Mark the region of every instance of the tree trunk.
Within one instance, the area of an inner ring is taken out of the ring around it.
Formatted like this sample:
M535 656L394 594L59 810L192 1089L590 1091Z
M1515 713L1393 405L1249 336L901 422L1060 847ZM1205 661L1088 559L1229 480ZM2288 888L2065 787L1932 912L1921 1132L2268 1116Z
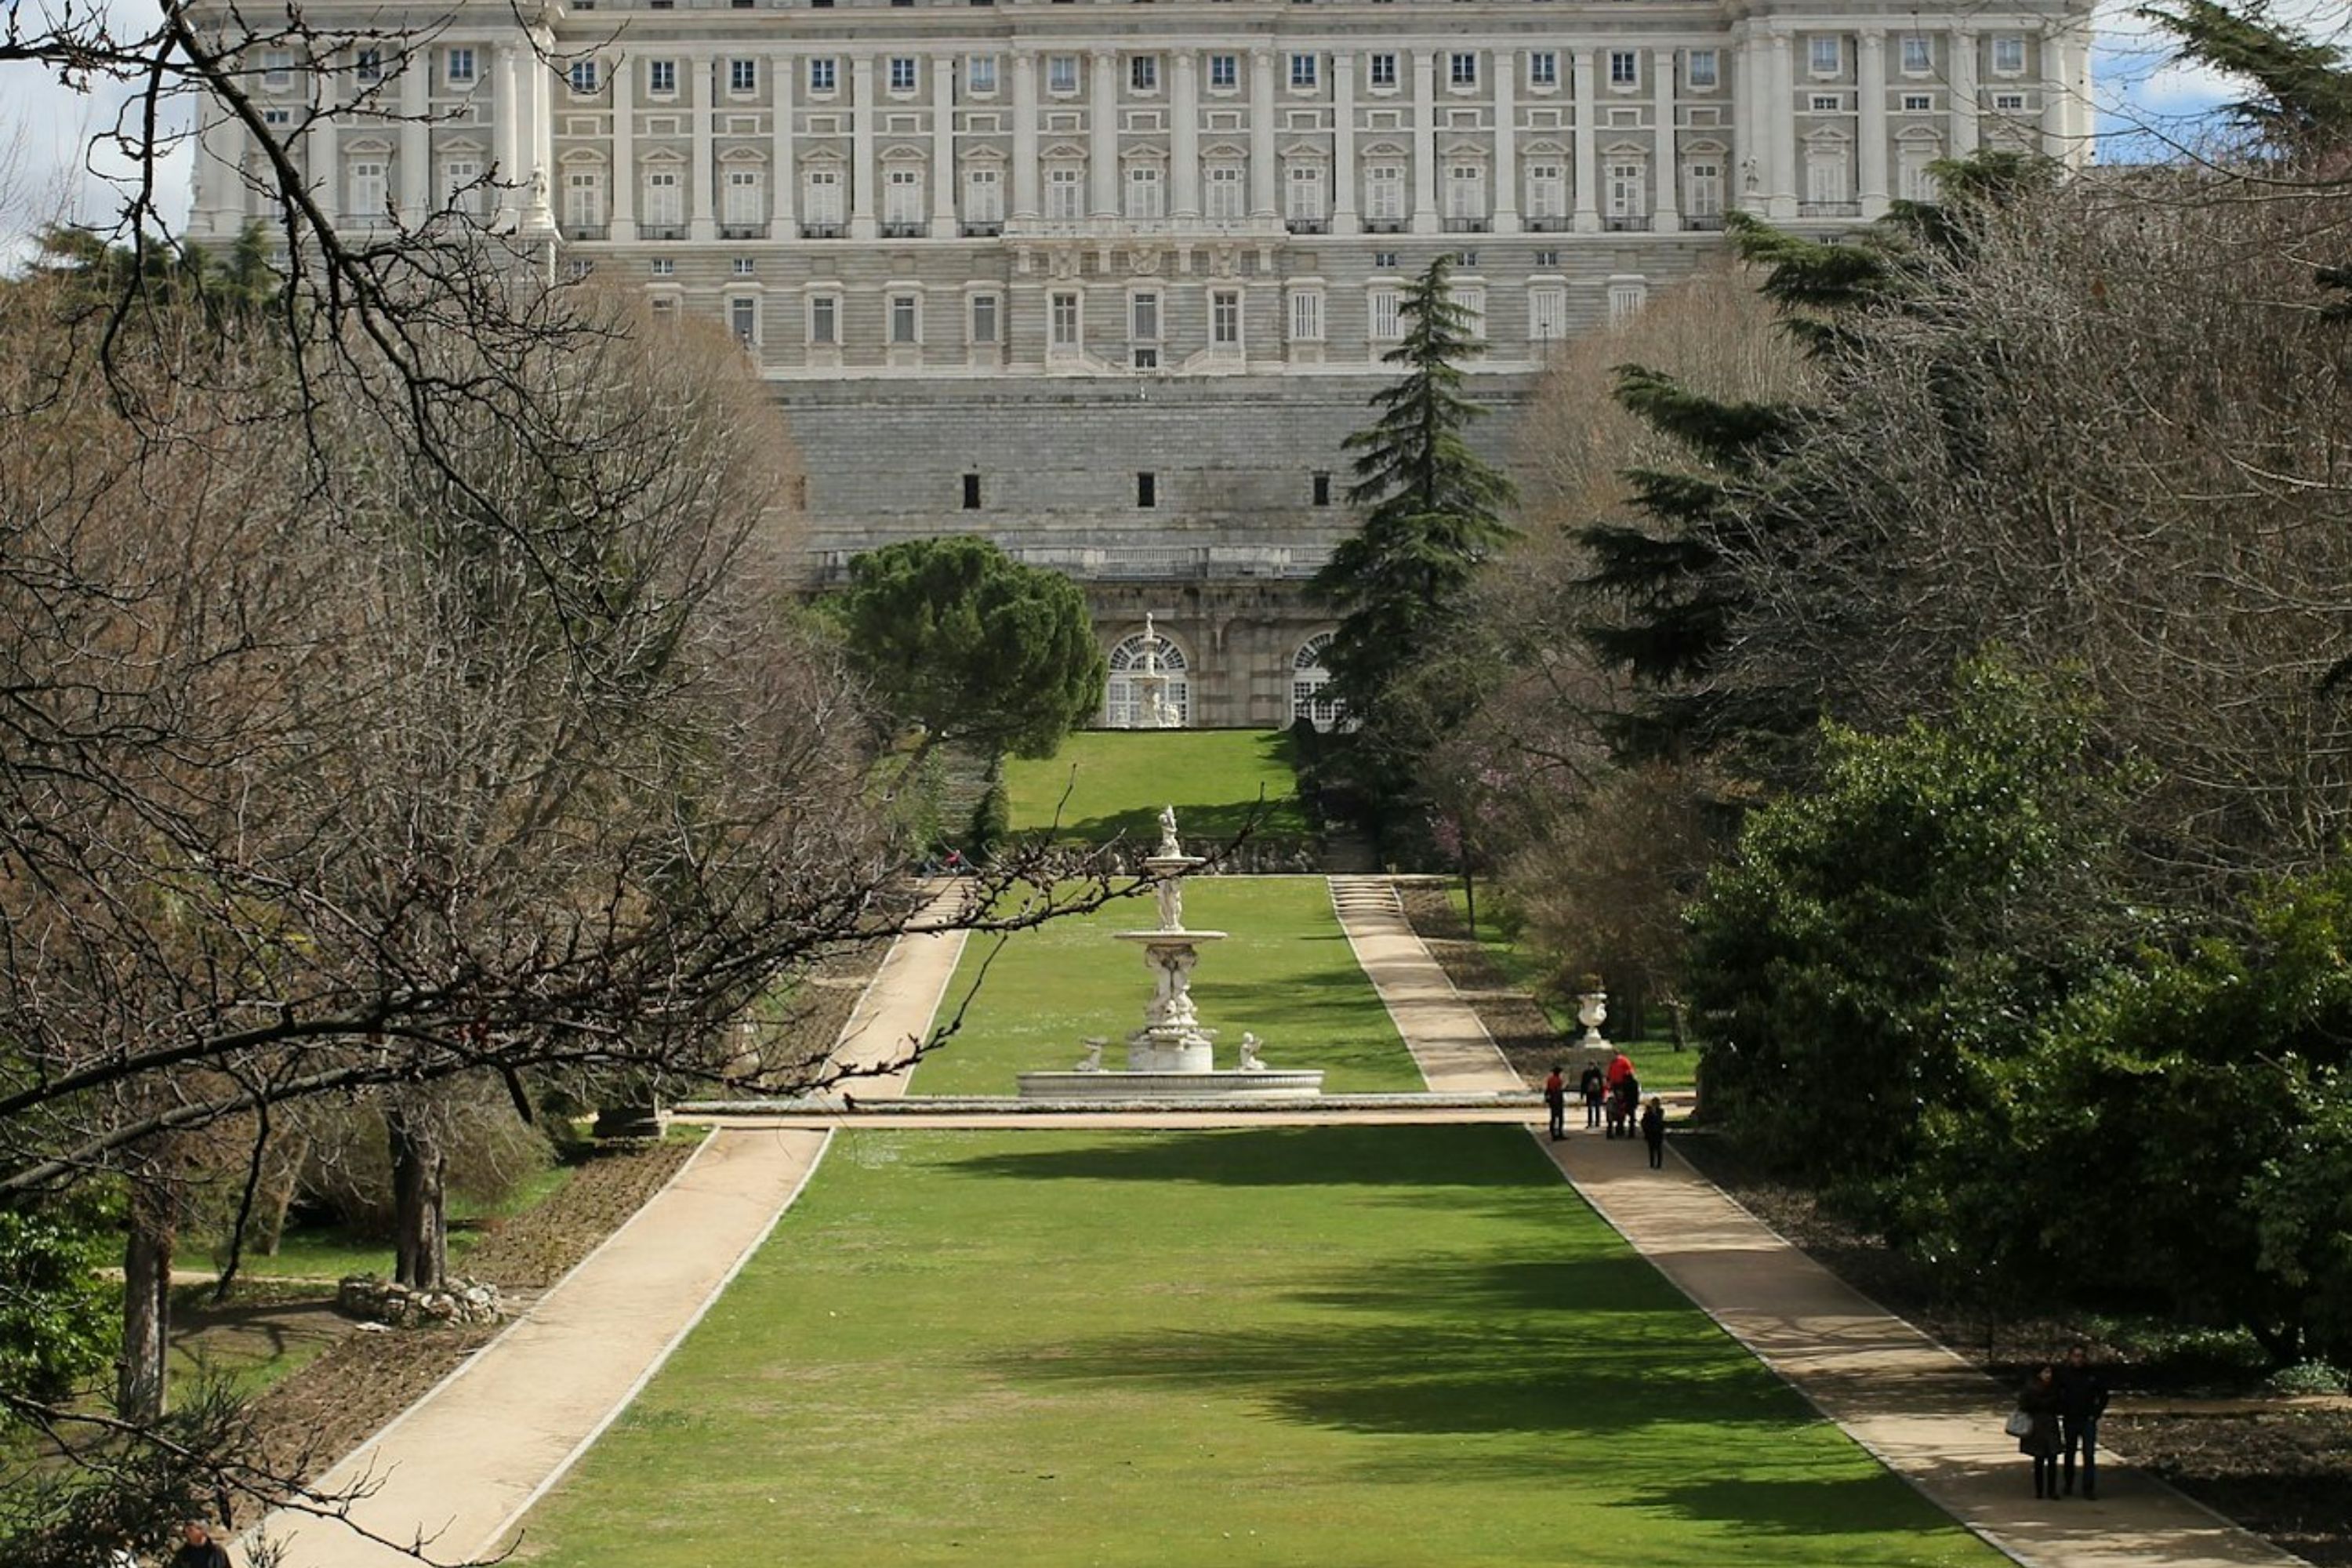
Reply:
M123 1322L117 1396L119 1415L125 1420L145 1423L159 1419L164 1409L170 1322L170 1277L175 1242L177 1204L170 1184L141 1180L132 1184L125 1248Z
M1466 933L1469 941L1477 941L1477 924L1473 865L1466 822L1457 816L1458 863L1465 898Z
M395 1281L415 1289L441 1289L446 1285L446 1247L445 1185L446 1154L430 1122L396 1109L387 1114L395 1210Z

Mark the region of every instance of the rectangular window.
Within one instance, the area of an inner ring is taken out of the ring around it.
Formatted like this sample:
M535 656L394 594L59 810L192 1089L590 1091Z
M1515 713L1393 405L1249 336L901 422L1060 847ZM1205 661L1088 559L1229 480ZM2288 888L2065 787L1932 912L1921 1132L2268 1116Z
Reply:
M888 89L894 93L911 92L916 89L918 83L917 60L910 57L892 57L888 62L887 71Z
M2025 41L2021 36L1998 36L1992 39L1992 61L1994 71L2003 74L2018 74L2023 71L2025 65Z
M2025 109L2026 101L2023 93L2001 92L1993 94L1992 106L1996 110L2008 111L2019 111Z
M993 345L1000 342L1001 327L1001 302L998 295L991 293L976 293L970 298L970 342L976 345Z
M575 170L565 174L564 219L576 232L600 236L606 220L604 177L599 170Z
M292 122L291 110L282 107L268 107L261 111L264 125L274 128L290 127Z
M1532 51L1528 57L1528 80L1531 87L1538 89L1557 88L1559 80L1559 58L1556 51Z
M899 163L886 168L884 183L884 207L882 221L887 227L900 230L919 226L923 223L924 210L923 170L919 166Z
M889 298L889 342L894 345L913 345L919 342L918 298L910 294L897 294Z
M1809 66L1811 73L1817 76L1834 76L1841 70L1843 60L1843 39L1835 36L1814 36L1809 41Z
M808 296L808 342L814 346L837 346L839 342L839 298L827 292Z
M1370 87L1376 89L1394 89L1398 84L1398 57L1392 53L1374 53L1369 58L1369 79Z
M1312 89L1318 85L1319 56L1308 53L1292 53L1289 58L1289 83L1292 88L1300 89Z
M1560 253L1557 250L1538 250L1534 253L1533 265L1538 269L1556 268L1560 265Z
M843 222L843 195L840 170L828 168L808 170L804 177L803 222L812 228L838 227Z
M1718 55L1715 49L1693 49L1686 57L1686 73L1688 83L1694 89L1715 89L1719 83Z
M1327 471L1314 471L1311 475L1311 504L1318 508L1331 506L1331 474Z
M1056 55L1048 58L1047 69L1048 90L1054 94L1065 95L1076 93L1078 88L1078 61L1075 55Z
M1001 171L993 165L976 165L966 169L964 222L974 225L997 225L1003 221Z
M1448 80L1451 86L1457 88L1475 88L1478 79L1478 57L1475 52L1457 51L1449 53Z
M675 169L649 170L644 177L643 221L649 228L672 229L681 226L684 221L683 175Z
M271 49L263 51L263 82L266 88L280 89L289 87L292 78L293 54L290 50Z
M571 92L580 96L592 96L599 90L599 69L597 61L591 59L580 59L571 62L568 73Z
M357 50L354 67L354 77L357 81L363 84L373 84L382 81L383 70L381 51L373 47Z
M355 161L350 165L348 212L363 218L379 218L384 216L387 205L386 164L377 160Z
M1370 222L1398 223L1403 220L1405 180L1402 165L1375 164L1367 167L1365 174L1365 219Z
M1393 288L1383 287L1370 289L1367 294L1369 337L1375 342L1394 342L1401 339L1401 292Z
M730 327L738 342L745 346L752 346L757 341L758 301L754 298L738 297L730 300Z
M1082 345L1082 298L1076 291L1055 291L1049 298L1049 346L1055 350L1076 351Z
M1483 220L1486 216L1483 164L1453 164L1447 168L1445 216L1451 219L1469 221Z
M451 87L470 87L476 80L476 52L471 47L457 47L447 49L445 58L445 83Z
M1046 218L1057 222L1074 222L1083 217L1083 170L1066 164L1050 167L1046 173Z
M811 91L817 94L830 94L835 90L837 77L837 62L833 58L812 58L808 63L808 85Z
M997 59L992 54L969 57L966 68L966 87L968 91L978 96L992 95L997 89Z
M1232 90L1236 88L1238 79L1238 57L1232 54L1213 54L1209 59L1209 85L1213 90Z
M1242 343L1241 296L1238 290L1223 289L1211 291L1211 343L1215 349L1238 350Z
M1822 113L1835 113L1842 110L1843 101L1841 96L1836 94L1810 94L1810 108L1811 111Z
M1129 220L1152 221L1164 216L1163 186L1160 168L1155 163L1138 163L1128 167L1125 186L1124 215Z
M1638 54L1633 50L1612 50L1609 54L1609 82L1613 87L1633 87L1639 84Z
M1927 74L1933 69L1932 47L1930 39L1921 35L1906 35L1900 40L1900 68L1906 74Z
M966 473L961 476L961 510L982 510L982 477L976 473Z
M1156 474L1150 471L1140 471L1136 474L1136 506L1139 509L1151 509L1157 506L1157 493Z
M648 62L648 92L655 96L675 95L677 89L677 63L670 60L653 60Z
M1290 298L1290 336L1293 342L1321 342L1324 336L1324 296L1320 290L1303 289L1293 292Z
M1238 221L1245 216L1244 170L1237 165L1227 163L1213 165L1207 171L1206 218L1218 221Z
M1159 85L1159 61L1157 56L1134 56L1130 60L1130 89L1139 93L1157 92Z
M1394 251L1374 251L1373 256L1373 266L1377 268L1386 270L1396 270L1399 265L1399 253Z
M1606 170L1605 185L1607 216L1613 219L1633 219L1643 212L1644 191L1643 167L1640 163L1624 162L1609 164Z
M1609 319L1612 324L1623 321L1640 313L1646 302L1646 288L1641 281L1611 285L1608 296Z
M1474 339L1484 339L1486 335L1486 290L1481 287L1454 287L1449 295L1450 300L1462 313L1465 334Z
M1292 223L1321 223L1326 217L1325 171L1319 163L1297 163L1288 166L1286 186L1286 216Z
M1810 203L1834 205L1852 201L1848 165L1845 154L1842 151L1827 150L1810 153L1806 160L1805 200Z
M1525 216L1531 220L1559 219L1567 216L1567 184L1564 165L1550 162L1532 162L1527 167L1527 187L1524 206Z
M727 170L724 175L721 222L731 227L741 228L759 226L764 221L763 179L760 170L737 168Z
M443 184L446 206L451 211L469 216L480 216L482 209L482 164L472 159L451 159L443 164Z
M1931 94L1903 94L1901 100L1902 110L1906 112L1924 112L1933 110L1933 101Z
M1556 341L1565 337L1566 290L1554 285L1530 289L1528 295L1528 338L1536 342Z
M656 278L666 278L673 276L675 272L675 261L667 258L653 258L649 265L650 275Z
M1136 342L1155 342L1160 338L1160 296L1155 291L1141 291L1130 297L1130 338Z
M1685 179L1685 211L1696 219L1719 217L1723 210L1723 181L1721 164L1711 161L1695 161L1686 165Z
M758 86L758 61L751 58L733 58L729 61L729 89L731 94L743 95L756 92Z

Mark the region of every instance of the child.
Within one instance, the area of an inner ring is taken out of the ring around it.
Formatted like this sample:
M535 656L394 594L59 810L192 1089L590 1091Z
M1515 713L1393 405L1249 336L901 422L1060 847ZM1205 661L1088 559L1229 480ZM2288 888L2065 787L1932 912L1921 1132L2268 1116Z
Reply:
M1661 1099L1654 1096L1648 1101L1640 1118L1640 1129L1648 1147L1648 1163L1651 1169L1661 1169L1663 1164L1663 1151L1665 1133L1665 1120Z

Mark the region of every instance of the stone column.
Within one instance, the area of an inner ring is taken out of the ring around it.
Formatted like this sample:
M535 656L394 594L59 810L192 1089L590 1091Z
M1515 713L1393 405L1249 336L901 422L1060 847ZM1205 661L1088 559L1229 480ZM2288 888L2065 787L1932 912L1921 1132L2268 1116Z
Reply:
M2065 63L2065 41L2061 31L2055 26L2042 35L2037 42L2042 80L2041 134L2042 154L2053 160L2065 161L2070 152L2068 105L2070 99L2068 74Z
M519 109L523 120L519 139L524 171L522 225L525 232L542 238L555 235L556 169L553 159L552 113L551 98L557 79L546 62L545 49L551 47L551 37L527 37L520 58L521 84Z
M242 205L242 184L236 174L242 157L243 128L208 91L199 97L199 127L194 179L192 228L197 235L230 237Z
M1091 52L1092 89L1088 115L1090 184L1089 213L1097 219L1111 219L1120 216L1118 54L1111 49L1097 49Z
M689 57L681 63L691 78L691 157L688 239L705 242L716 240L713 79L719 63L708 56Z
M493 155L496 161L494 199L490 208L493 225L500 231L512 232L518 226L519 213L527 197L528 171L522 167L521 121L516 47L511 44L495 45Z
M1330 67L1334 80L1334 142L1331 232L1337 236L1359 232L1358 197L1360 183L1355 142L1355 97L1359 58L1353 51L1334 51Z
M849 237L853 239L870 240L877 237L875 197L877 174L875 161L876 109L875 58L869 52L852 57L853 110Z
M932 123L931 127L932 200L930 233L933 237L949 237L958 235L954 124L954 90L957 57L949 53L931 56L929 63L932 72Z
M1427 48L1412 50L1414 104L1412 233L1434 234L1441 231L1437 201L1437 163L1435 146L1435 54Z
M1574 102L1574 186L1573 231L1580 233L1598 233L1601 229L1597 143L1596 50L1584 47L1572 51L1572 91Z
M1950 38L1951 156L1964 158L1977 150L1979 143L1978 37L1971 30L1956 28Z
M1885 216L1889 206L1887 99L1885 34L1881 28L1863 28L1858 38L1858 106L1859 175L1861 215L1866 220Z
M1255 48L1251 57L1253 77L1250 158L1251 217L1260 220L1279 220L1281 214L1277 197L1276 121L1278 113L1276 100L1275 57L1271 48Z
M339 71L322 69L312 75L311 114L306 135L307 180L314 200L325 212L340 219L346 211L339 158L334 85L341 76Z
M1034 221L1040 216L1040 195L1036 66L1035 56L1022 52L1013 57L1013 107L1011 216L1015 220Z
M1651 58L1654 146L1653 163L1651 228L1656 233L1675 233L1681 228L1678 208L1679 165L1676 127L1676 54L1671 48L1654 51Z
M1198 146L1199 111L1196 54L1188 47L1173 54L1171 110L1171 216L1180 221L1192 221L1201 218L1201 171Z
M1764 153L1757 111L1759 69L1750 39L1743 36L1737 44L1734 58L1734 100L1735 143L1732 165L1726 170L1727 205L1743 210L1761 210L1765 192Z
M1797 216L1797 184L1792 37L1778 30L1771 35L1768 89L1761 108L1772 152L1770 177L1770 216L1776 219L1790 219Z
M436 204L432 201L429 95L433 63L429 45L413 42L398 58L400 126L398 135L397 172L399 183L398 208L403 224L413 226L422 222ZM236 139L230 145L229 178L235 191L235 201L222 203L222 211L242 219L244 209L243 184L235 172L240 168L245 137L241 127L230 126Z
M1492 51L1494 129L1494 174L1491 204L1493 231L1497 234L1514 234L1520 230L1518 166L1516 142L1516 82L1518 58L1517 49L1504 46Z
M787 54L772 58L772 181L770 238L779 240L796 237L795 217L797 180L794 148L794 103L800 58Z

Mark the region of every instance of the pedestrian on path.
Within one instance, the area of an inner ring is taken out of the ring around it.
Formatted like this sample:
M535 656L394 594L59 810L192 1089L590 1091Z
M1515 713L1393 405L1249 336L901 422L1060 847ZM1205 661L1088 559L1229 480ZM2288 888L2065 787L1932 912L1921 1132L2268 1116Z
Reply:
M1589 1129L1601 1127L1602 1119L1602 1104L1606 1090L1605 1076L1599 1063L1588 1062L1580 1079L1579 1092L1584 1103L1586 1114L1585 1126Z
M1610 1121L1612 1130L1629 1139L1635 1137L1641 1107L1641 1089L1638 1079L1630 1069L1616 1081L1613 1089L1612 1111Z
M201 1521L190 1521L182 1529L183 1541L171 1558L171 1568L233 1568L227 1553L212 1537L207 1527Z
M2097 1427L2109 1401L2109 1390L2104 1374L2090 1361L2087 1348L2080 1342L2071 1347L2055 1375L2063 1458L2063 1496L2075 1494L2077 1450L2081 1458L2082 1497L2095 1501Z
M1641 1116L1640 1124L1642 1134L1647 1144L1649 1168L1655 1170L1663 1167L1663 1152L1665 1135L1665 1119L1661 1098L1653 1096L1649 1100Z
M1549 1114L1549 1131L1551 1141L1558 1141L1564 1137L1566 1094L1562 1066L1555 1065L1543 1085L1543 1095Z
M2053 1365L2043 1363L2020 1393L2017 1409L2024 1417L2024 1430L2018 1434L2019 1450L2032 1459L2035 1498L2059 1498L2058 1459L2061 1445L2059 1417L2060 1399Z

